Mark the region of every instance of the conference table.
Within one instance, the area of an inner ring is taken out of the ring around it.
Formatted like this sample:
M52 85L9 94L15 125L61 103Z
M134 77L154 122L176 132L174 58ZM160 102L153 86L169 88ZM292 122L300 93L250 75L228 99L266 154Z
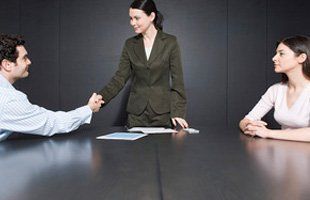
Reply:
M216 127L202 127L196 127L200 130L200 134L190 134L180 131L178 133L149 135L134 141L106 140L99 140L95 137L117 131L123 131L124 127L112 127L95 130L84 128L69 134L46 137L23 135L0 143L0 200L44 200L67 199L71 200L88 199L105 199L152 200L160 199L175 200L218 199L241 200L292 199L297 200L310 198L310 143L270 140L245 136L236 128L229 129Z

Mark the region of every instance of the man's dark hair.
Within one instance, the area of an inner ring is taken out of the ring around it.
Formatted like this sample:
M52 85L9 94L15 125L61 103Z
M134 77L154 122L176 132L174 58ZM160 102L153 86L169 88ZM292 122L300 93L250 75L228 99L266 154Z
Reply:
M14 35L0 34L0 62L5 59L10 61L12 62L16 62L16 60L18 57L18 52L16 48L17 46L24 45L25 43L25 42L20 35Z

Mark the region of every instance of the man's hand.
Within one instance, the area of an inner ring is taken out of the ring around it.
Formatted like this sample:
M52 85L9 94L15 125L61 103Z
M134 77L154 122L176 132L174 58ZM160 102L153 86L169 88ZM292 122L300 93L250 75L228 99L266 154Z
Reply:
M104 104L104 100L103 102L102 97L101 95L97 95L96 93L93 93L89 100L87 105L89 106L93 113L94 112L98 112L102 104Z

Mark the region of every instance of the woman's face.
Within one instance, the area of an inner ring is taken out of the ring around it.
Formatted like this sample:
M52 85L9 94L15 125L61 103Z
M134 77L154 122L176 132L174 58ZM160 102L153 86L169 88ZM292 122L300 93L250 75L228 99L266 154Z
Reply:
M135 33L139 34L142 33L142 34L146 32L150 27L151 26L153 26L153 21L155 17L155 14L153 13L152 12L150 16L147 16L145 12L141 10L137 9L133 9L131 8L129 9L130 23L131 25L134 29Z
M298 66L302 66L301 65L299 57L300 56L296 56L294 52L287 46L282 43L280 43L277 48L275 56L272 59L274 63L274 69L276 73L286 73L290 71Z

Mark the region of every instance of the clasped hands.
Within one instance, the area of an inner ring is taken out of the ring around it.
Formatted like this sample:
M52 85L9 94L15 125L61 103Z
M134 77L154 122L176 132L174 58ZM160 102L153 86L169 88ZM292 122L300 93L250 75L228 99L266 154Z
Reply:
M250 120L246 125L245 129L243 130L244 134L252 136L252 137L257 136L263 138L268 138L270 134L271 130L267 128L266 129L267 123L263 121L254 121Z
M104 102L101 95L97 94L98 93L93 93L89 100L87 105L89 106L93 113L94 112L98 112L102 104L104 104Z

